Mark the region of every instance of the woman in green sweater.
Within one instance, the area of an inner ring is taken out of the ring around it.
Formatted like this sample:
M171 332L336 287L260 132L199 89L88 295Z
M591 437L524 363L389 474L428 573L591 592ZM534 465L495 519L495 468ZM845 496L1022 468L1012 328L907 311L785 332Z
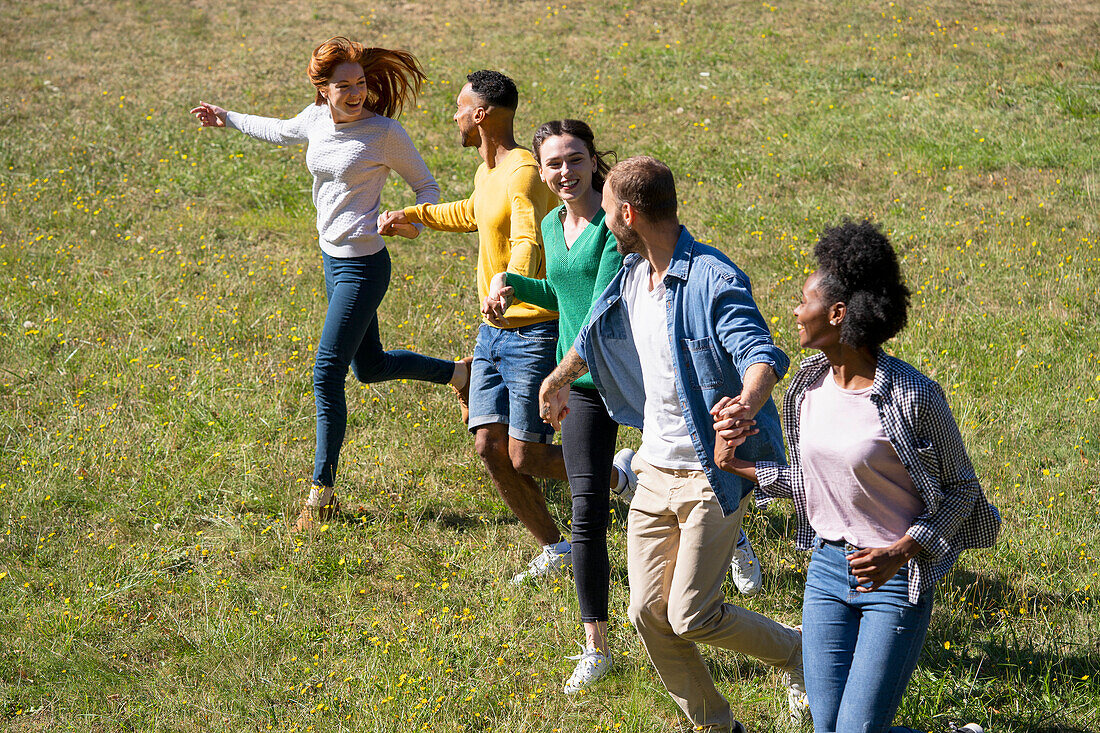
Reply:
M592 130L582 121L567 119L545 123L535 132L532 148L540 167L540 177L564 203L544 217L541 226L546 258L546 279L533 279L505 272L495 274L481 310L494 325L507 326L503 313L512 297L559 312L559 338L556 357L560 361L587 320L591 307L623 264L614 237L606 227L601 206L602 185L609 166L604 158L608 153L596 151ZM589 375L575 382L569 400L569 419L562 423L562 446L572 497L572 550L574 574L587 644L563 690L570 695L600 680L612 665L606 634L610 569L606 538L610 505L608 488L629 503L636 481L629 465L635 451L627 449L614 454L618 425L611 419Z

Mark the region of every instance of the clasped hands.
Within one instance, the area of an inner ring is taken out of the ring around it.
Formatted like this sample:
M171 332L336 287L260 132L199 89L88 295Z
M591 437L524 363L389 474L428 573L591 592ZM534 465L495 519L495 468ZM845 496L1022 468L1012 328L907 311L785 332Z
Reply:
M748 437L758 432L754 420L747 418L747 407L741 403L740 396L722 398L711 410L716 433L715 448L715 464L722 469L743 475L740 469L755 468L755 463L734 457L734 450L745 442ZM899 540L887 547L867 548L857 550L848 556L849 569L858 582L857 591L870 592L878 588L895 575L908 560L920 552L921 546L909 535L904 535Z
M556 430L560 431L562 422L569 413L568 403L571 387L567 384L559 388L555 387L549 377L541 384L539 392L539 399L540 415L545 423L549 424Z
M490 323L499 328L506 328L510 325L508 320L504 315L511 301L515 289L506 285L506 272L498 272L491 279L487 296L482 300L481 312Z
M410 222L403 210L387 210L380 213L377 220L377 232L383 236L401 236L406 238L413 239L419 235L420 231L414 224Z
M750 437L758 432L754 421L750 416L752 412L749 406L742 401L742 395L732 396L724 396L711 408L710 413L713 419L713 425L715 432L715 445L714 456L715 464L721 469L731 472L754 467L753 463L736 457L733 452Z

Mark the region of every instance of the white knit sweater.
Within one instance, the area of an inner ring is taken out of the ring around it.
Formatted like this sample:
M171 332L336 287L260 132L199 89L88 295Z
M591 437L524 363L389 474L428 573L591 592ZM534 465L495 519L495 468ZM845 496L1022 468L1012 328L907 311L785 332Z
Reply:
M439 187L402 126L392 119L378 115L348 123L334 123L327 105L310 105L294 118L285 120L228 112L226 125L255 138L282 145L307 142L306 164L313 177L313 200L317 213L316 222L321 250L334 257L347 258L375 254L385 247L385 242L377 232L377 218L380 206L380 196L390 170L396 171L416 193L416 203L438 203Z

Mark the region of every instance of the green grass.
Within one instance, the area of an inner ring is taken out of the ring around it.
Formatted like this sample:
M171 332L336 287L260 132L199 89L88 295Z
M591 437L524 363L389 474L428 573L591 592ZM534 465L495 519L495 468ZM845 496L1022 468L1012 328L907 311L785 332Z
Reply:
M59 3L36 0L0 6L0 538L0 719L8 730L668 731L679 720L627 622L622 523L612 528L612 635L618 671L594 692L571 701L559 694L580 629L571 581L517 591L505 581L536 549L490 486L447 390L418 384L347 385L351 415L340 489L364 514L307 537L289 533L313 459L312 355L325 304L303 153L197 127L186 111L201 99L243 111L290 117L312 100L303 69L312 46L335 32L417 53L432 80L402 120L449 199L467 196L477 156L459 148L450 114L459 84L472 68L501 68L520 82L519 139L550 117L578 116L592 123L602 148L661 156L677 174L683 223L727 252L752 276L756 297L783 348L799 358L790 314L817 231L844 215L875 217L891 231L915 297L909 327L889 348L943 383L988 495L1005 516L1001 542L991 551L968 553L938 593L932 628L898 720L938 730L973 719L996 731L1084 731L1100 729L1100 632L1097 627L1100 346L1099 7L1095 2L741 3L706 2L300 4ZM431 234L392 245L395 273L381 313L384 342L450 358L469 353L477 320L474 235ZM805 558L793 550L788 506L750 515L748 529L764 561L767 593L745 604L787 622L798 619ZM750 731L782 730L784 707L779 676L733 653L705 651L717 679ZM551 512L568 523L568 490L547 484ZM396 179L383 202L393 208L413 198Z

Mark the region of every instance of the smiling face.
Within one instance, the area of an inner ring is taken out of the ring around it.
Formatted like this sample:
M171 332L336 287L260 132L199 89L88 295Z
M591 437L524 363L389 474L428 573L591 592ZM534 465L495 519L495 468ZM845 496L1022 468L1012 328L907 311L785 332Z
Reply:
M591 191L593 174L596 164L584 141L572 135L565 134L547 137L538 149L540 177L557 196L564 201L583 199Z
M330 78L321 91L329 106L334 122L340 123L353 121L372 115L363 105L367 97L366 79L362 66L355 62L345 62L336 66Z
M822 292L820 286L821 275L815 271L807 279L803 287L800 302L794 311L800 347L822 349L838 345L840 333L839 320L843 317L842 304L829 302Z
M468 82L461 90L456 100L457 109L453 117L458 126L461 143L463 147L479 147L481 143L480 131L477 124L484 115L484 106L482 100L471 90L471 86Z

